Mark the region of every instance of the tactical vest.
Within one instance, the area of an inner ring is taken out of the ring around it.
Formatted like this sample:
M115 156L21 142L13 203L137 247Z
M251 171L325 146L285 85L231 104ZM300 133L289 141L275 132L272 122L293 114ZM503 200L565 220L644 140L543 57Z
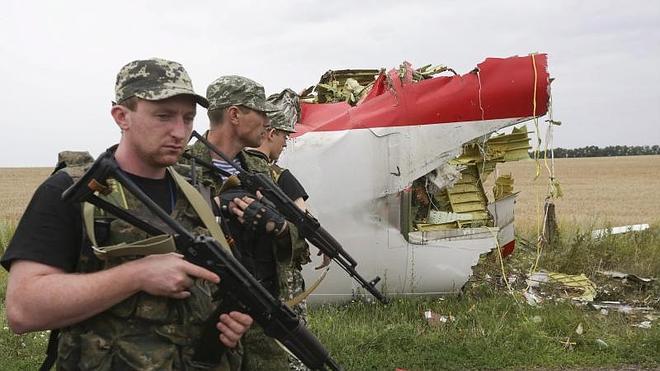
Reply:
M270 164L267 156L259 151L253 150L246 150L241 152L244 163L251 171L262 173L268 175L276 185L280 176L284 170L275 164ZM297 228L290 223L290 235L292 247L292 255L289 263L281 268L286 269L302 269L301 266L311 261L310 257L309 246L303 237L299 236Z
M99 314L61 330L59 340L57 370L226 370L237 369L240 356L236 351L226 352L228 356L218 365L199 364L192 360L195 340L200 338L204 321L212 314L219 304L216 298L217 286L198 278L190 289L191 295L188 299L173 299L140 292ZM160 241L153 242L145 232L99 209L83 204L83 242L76 269L79 273L89 273L107 269L152 253L165 252L167 248L176 249L172 243L169 248ZM100 197L113 204L125 209L165 231L170 230L115 180L107 179L112 192ZM171 215L195 235L208 234L201 221L180 187L176 185L176 201ZM91 156L82 156L78 153L74 157L68 156L74 160L67 163L66 153L58 167L77 181L91 163ZM175 177L174 170L167 168L170 176ZM129 249L120 251L125 244L129 244ZM142 247L136 241L143 241Z

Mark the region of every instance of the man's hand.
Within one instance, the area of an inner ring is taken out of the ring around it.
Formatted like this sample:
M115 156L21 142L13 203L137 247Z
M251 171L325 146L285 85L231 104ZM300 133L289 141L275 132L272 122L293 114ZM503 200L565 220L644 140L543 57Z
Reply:
M231 213L235 215L237 219L240 223L245 224L248 217L252 218L251 222L254 223L253 229L260 230L262 228L268 233L273 233L277 236L282 235L288 228L288 222L280 215L278 211L260 203L252 205L259 207L254 210L247 210L255 201L262 200L263 196L258 190L256 194L256 199L250 196L234 197L224 208L228 208ZM215 200L219 207L223 208L220 198L216 196ZM245 215L251 211L251 215Z
M321 264L315 267L316 270L321 269L326 267L332 262L332 258L331 258L325 254L324 254L320 249L317 254L317 256L321 256L322 254L322 260Z
M177 253L170 253L168 254L159 254L151 255L125 264L137 264L141 266L137 272L141 290L153 295L162 296L166 296L178 299L183 299L188 298L191 294L188 290L193 284L195 278L200 278L218 284L221 278L213 272L184 260L182 255Z
M219 321L216 326L221 333L219 339L222 344L229 348L234 348L244 333L249 329L253 322L253 320L249 315L234 311L227 314L220 314Z
M245 210L255 201L252 197L245 196L241 198L236 198L229 204L229 208L232 213L236 215L240 223L245 223ZM277 225L274 221L268 220L265 225L265 229L267 233L271 233L276 229ZM287 223L288 222L284 221L284 225L279 231L275 231L277 236L284 232L287 228Z

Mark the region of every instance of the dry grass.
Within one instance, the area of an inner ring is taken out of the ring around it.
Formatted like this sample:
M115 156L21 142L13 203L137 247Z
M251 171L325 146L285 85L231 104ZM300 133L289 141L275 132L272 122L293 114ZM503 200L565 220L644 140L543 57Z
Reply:
M51 172L53 168L0 168L0 219L9 222L17 222L39 184L45 180Z
M574 226L588 228L660 222L660 156L631 156L627 157L569 158L555 160L555 177L559 182L563 191L563 197L555 200L557 218L561 226ZM548 191L548 172L541 161L541 174L535 182L535 161L520 161L498 165L498 173L502 175L510 173L514 176L514 190L519 192L516 207L516 228L522 231L536 231L536 219L542 212L543 203ZM485 185L492 188L492 178Z

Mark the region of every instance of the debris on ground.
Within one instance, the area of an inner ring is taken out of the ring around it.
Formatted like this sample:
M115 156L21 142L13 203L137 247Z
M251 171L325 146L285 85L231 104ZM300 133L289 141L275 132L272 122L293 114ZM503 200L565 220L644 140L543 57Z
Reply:
M568 350L573 350L573 348L576 344L577 346L577 342L571 341L571 338L567 336L565 340L559 340L562 344L565 349Z
M577 291L580 295L571 297L574 300L584 302L589 302L593 301L596 295L596 285L583 274L577 275L571 275L562 273L539 271L529 276L527 282L530 287L537 287L544 283L555 284L559 284L560 288L572 291Z
M651 321L644 321L640 323L632 325L634 327L636 327L646 329L650 329L652 326Z
M615 271L596 271L600 274L612 278L622 279L624 283L631 281L635 283L644 284L648 284L654 282L656 278L648 278L640 277L636 275Z
M542 299L535 293L530 289L531 290L524 291L523 294L528 304L532 306L536 306L542 303Z
M657 269L648 269L657 266L654 262L639 264L636 259L645 259L646 249L638 252L622 251L624 259L619 259L611 253L593 256L591 267L580 260L574 264L561 260L559 265L556 258L573 259L572 253L553 250L544 253L551 257L546 262L539 258L538 243L519 238L517 241L518 251L510 257L502 259L495 253L482 256L473 269L473 275L463 288L463 292L477 298L490 295L514 295L523 305L535 307L551 306L556 303L571 303L586 310L585 315L598 317L615 316L631 327L631 331L656 331L660 323L660 280L657 274ZM569 332L556 339L570 348L573 341L565 336L573 338L583 336L589 331L587 323L582 320L582 329L577 321ZM585 234L585 242L580 240L570 241L600 251L612 241L612 249L619 247L616 240L588 245L596 240ZM646 232L628 236L632 240L630 246L640 243L648 244ZM609 345L601 339L596 341L598 349L605 349ZM539 316L532 316L528 320L535 323L540 323L544 320ZM584 251L580 251L574 256L578 259L584 259ZM652 259L657 255L650 254L647 258ZM618 229L613 229L611 233L618 233ZM555 268L543 270L543 266Z
M612 301L602 301L598 302L590 303L589 306L596 310L600 310L604 309L611 310L615 310L620 313L627 314L641 313L643 314L650 313L654 312L654 308L650 307L634 307L620 302Z
M609 347L609 346L604 340L600 339L596 339L595 341L599 349L604 349Z
M424 311L423 315L428 324L432 326L438 326L445 323L449 322L453 322L455 319L455 317L451 315L440 315L434 312L429 309Z
M642 231L650 228L649 224L634 224L636 225L631 225L615 227L602 229L592 230L592 237L596 239L600 239L605 237L609 235L627 233L631 232Z
M582 335L584 333L584 329L582 323L579 323L575 331L577 333L575 334Z

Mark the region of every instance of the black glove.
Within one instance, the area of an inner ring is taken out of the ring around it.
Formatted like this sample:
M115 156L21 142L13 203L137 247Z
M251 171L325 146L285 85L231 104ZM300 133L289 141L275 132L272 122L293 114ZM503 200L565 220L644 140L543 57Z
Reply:
M222 193L220 196L220 205L223 216L230 218L236 218L236 215L232 214L229 209L229 203L236 198L241 199L246 196L255 199L243 211L244 226L249 230L256 232L272 233L278 236L285 226L286 222L285 218L273 207L271 203L264 199L258 201L255 196L244 191L232 189ZM270 222L274 223L274 228L269 231L266 225Z

